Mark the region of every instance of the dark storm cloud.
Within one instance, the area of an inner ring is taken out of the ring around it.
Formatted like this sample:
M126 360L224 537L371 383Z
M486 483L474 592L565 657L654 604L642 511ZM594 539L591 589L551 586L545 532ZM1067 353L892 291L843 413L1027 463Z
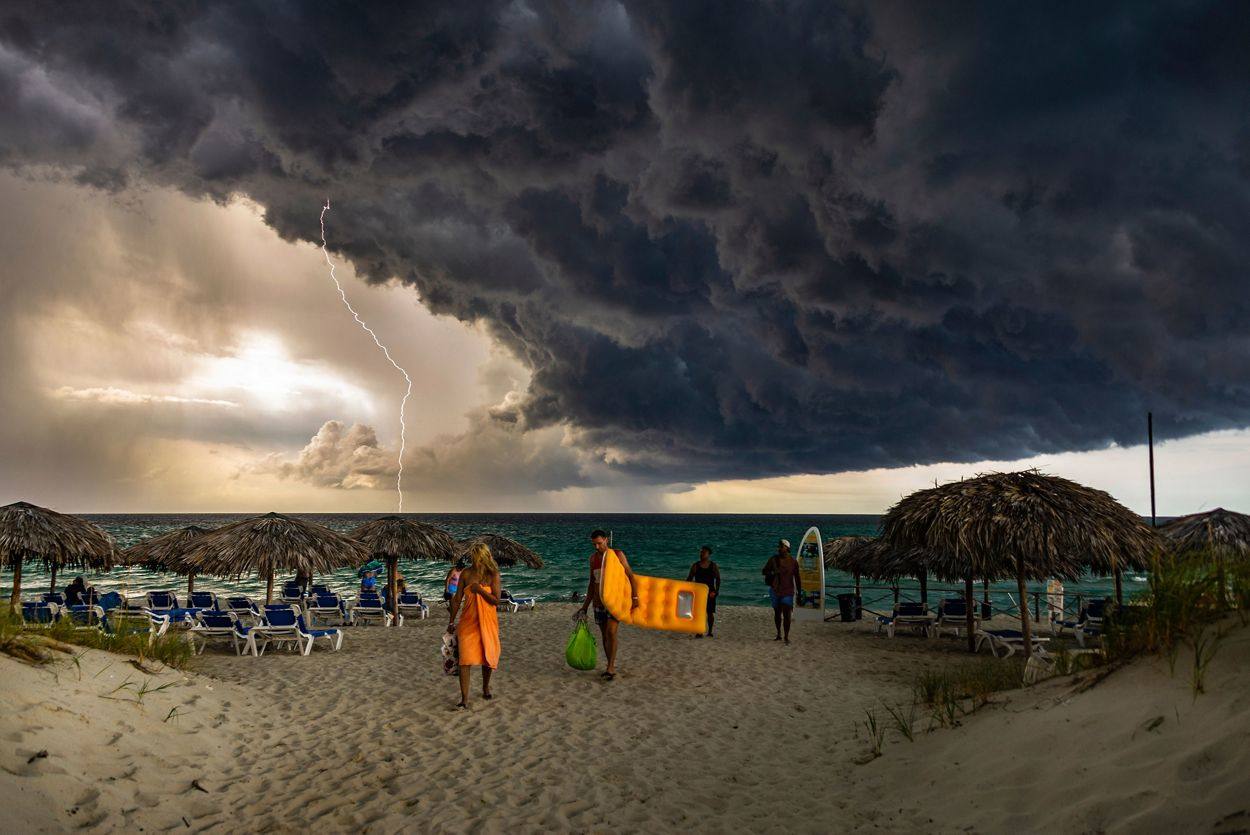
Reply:
M0 29L1 164L53 166L102 188L145 179L220 199L242 192L266 206L266 220L288 238L314 240L322 197L332 194L334 245L374 282L399 277L434 311L481 323L533 371L526 396L490 412L494 421L530 429L564 424L573 443L613 466L661 481L833 471L949 460L1005 459L1139 441L1143 412L1153 408L1166 435L1250 425L1250 51L1250 8L1242 4L845 4L823 2L403 4L403 11L341 4L131 4L120 9L46 3L6 4Z

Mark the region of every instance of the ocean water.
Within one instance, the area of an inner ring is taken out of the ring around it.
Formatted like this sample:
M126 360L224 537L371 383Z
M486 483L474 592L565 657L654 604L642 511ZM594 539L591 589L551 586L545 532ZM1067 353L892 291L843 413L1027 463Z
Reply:
M825 516L677 514L405 514L412 518L442 527L458 539L480 533L495 533L518 539L543 557L546 566L537 570L519 567L504 570L504 585L515 593L535 596L545 601L568 600L572 591L585 592L590 531L598 527L612 532L614 546L624 551L637 572L684 579L702 544L711 545L722 575L721 602L726 605L768 605L767 589L759 572L781 537L797 545L809 525L818 526L824 539L842 535L870 535L876 533L879 517L872 515L829 515ZM117 515L85 515L115 536L121 548L175 528L193 524L211 528L247 517L243 514ZM84 572L87 582L103 592L116 589L132 594L154 589L186 589L186 578L133 567L101 572ZM440 599L447 563L404 560L399 565L410 586L428 598ZM264 582L253 577L236 579L196 578L196 589L263 595ZM297 514L345 533L380 514ZM27 596L48 590L48 573L29 564L23 570L23 589ZM1068 594L1109 594L1112 587L1109 579L1089 578L1080 584L1067 584ZM347 593L358 587L355 569L345 569L317 579ZM892 589L865 589L864 605L871 609L890 608ZM850 590L852 577L832 570L827 575L827 592L831 595ZM1017 591L1014 583L993 586L995 607L1010 607ZM899 584L904 599L918 599L918 584L905 580ZM1143 586L1145 577L1125 576L1126 595ZM79 571L59 572L57 586L64 587ZM944 586L930 581L930 602L938 599ZM6 571L0 577L0 586L11 590L12 574Z

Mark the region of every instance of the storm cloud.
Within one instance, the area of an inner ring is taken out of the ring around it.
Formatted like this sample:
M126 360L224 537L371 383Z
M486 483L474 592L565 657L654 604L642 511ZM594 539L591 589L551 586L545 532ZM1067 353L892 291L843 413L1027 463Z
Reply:
M333 246L371 281L409 283L432 311L479 324L531 372L526 391L473 420L506 436L559 430L562 446L635 478L664 483L996 459L1137 442L1147 409L1172 437L1250 424L1250 15L1245 4L842 4L818 2L433 3L353 9L335 4L126 4L6 3L0 30L0 164L32 176L58 176L108 191L148 182L223 201L242 194L264 206L266 222L288 239L316 241L321 201L333 197ZM384 472L375 444L319 437L331 456L288 465L332 481ZM555 463L549 481L579 484L585 467ZM350 461L362 447L370 460L362 469Z

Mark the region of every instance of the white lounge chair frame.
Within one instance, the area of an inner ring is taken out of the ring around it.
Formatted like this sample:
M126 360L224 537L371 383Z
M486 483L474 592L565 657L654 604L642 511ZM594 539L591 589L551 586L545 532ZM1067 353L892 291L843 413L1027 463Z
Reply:
M995 657L1006 658L1023 651L1023 637L1008 636L995 634L996 630L987 630L977 629L975 651L979 653L983 644L988 644ZM1049 642L1050 638L1032 635L1033 653L1037 658L1048 659L1049 655L1044 645Z

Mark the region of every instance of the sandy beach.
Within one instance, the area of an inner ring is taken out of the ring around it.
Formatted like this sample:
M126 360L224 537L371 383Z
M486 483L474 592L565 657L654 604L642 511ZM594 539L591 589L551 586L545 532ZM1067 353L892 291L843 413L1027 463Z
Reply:
M402 629L352 628L339 654L318 650L305 659L282 652L256 659L209 652L187 671L145 675L121 658L89 650L78 663L37 670L0 656L0 706L6 743L0 793L19 830L294 831L310 824L327 832L476 831L789 831L866 830L993 831L1061 826L1062 831L1162 829L1183 819L1210 827L1244 818L1250 727L1243 687L1250 642L1243 630L1230 637L1213 667L1207 694L1194 701L1183 672L1171 679L1163 662L1144 661L1077 696L1066 680L1007 695L954 729L917 734L914 744L891 731L881 757L868 762L863 712L880 704L907 702L918 670L968 662L957 642L878 638L863 626L801 625L790 648L773 642L767 609L724 609L713 641L626 629L618 679L610 684L567 667L561 658L570 607L550 605L503 617L504 656L490 703L476 698L468 714L455 711L456 685L438 669L439 615Z

